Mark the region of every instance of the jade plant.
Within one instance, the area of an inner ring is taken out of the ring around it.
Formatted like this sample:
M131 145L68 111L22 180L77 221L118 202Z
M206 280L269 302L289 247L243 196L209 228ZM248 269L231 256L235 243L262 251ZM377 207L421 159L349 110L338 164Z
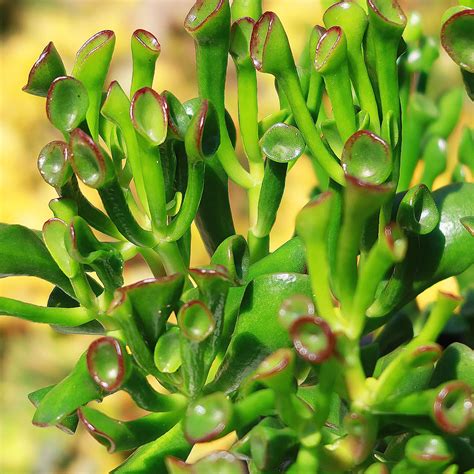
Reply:
M151 33L138 29L131 37L133 72L129 93L116 81L106 82L116 39L112 31L100 31L83 45L69 74L52 42L48 44L32 68L24 91L45 98L47 117L63 136L41 149L37 165L43 178L59 195L48 204L53 214L41 231L4 223L0 228L0 274L36 276L54 285L45 307L0 297L0 313L48 325L60 333L97 335L65 379L28 395L35 408L33 424L44 427L55 426L73 435L79 423L110 452L125 451L129 457L113 471L119 473L419 473L462 473L474 468L474 353L474 184L468 182L474 171L474 130L463 128L450 184L440 187L434 181L447 170L448 140L460 119L465 91L452 87L436 98L427 89L441 44L460 67L471 99L474 58L472 1L448 11L441 26L441 40L425 35L419 14L406 15L395 0L343 1L329 4L322 21L309 32L306 48L296 64L282 21L272 12L262 13L261 0L197 0L183 23L195 44L199 96L183 102L171 92L152 89L160 43ZM315 188L297 217L292 238L270 253L270 235L283 197L287 173L302 160L310 159L315 172ZM147 414L131 421L116 420L87 404L122 390ZM249 226L245 236L235 234L228 194L229 179L247 191ZM259 117L257 83L260 73L274 76L280 107L267 117ZM224 101L228 56L234 62L238 95L238 120L231 118ZM206 267L190 268L191 223L195 222L211 259ZM421 309L416 296L447 277L457 277L458 294L442 293ZM225 447L191 464L186 461L193 446L229 435ZM149 266L150 278L125 284L124 269L133 258L140 258ZM83 194L84 186L96 190L102 203L100 210Z

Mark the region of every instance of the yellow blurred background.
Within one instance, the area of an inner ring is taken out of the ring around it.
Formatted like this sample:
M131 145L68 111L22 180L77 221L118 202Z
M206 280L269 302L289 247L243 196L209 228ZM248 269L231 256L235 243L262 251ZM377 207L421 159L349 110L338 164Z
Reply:
M196 96L193 42L181 26L193 0L0 0L0 222L19 223L37 229L51 216L47 203L55 196L54 190L43 182L36 168L36 157L45 143L60 137L45 117L45 100L21 92L30 68L46 44L52 40L63 58L67 71L71 70L75 53L83 42L99 30L112 29L116 32L117 41L110 77L118 80L126 91L131 79L130 36L136 28L144 28L156 35L162 46L154 87L158 91L169 88L183 101ZM2 317L0 321L0 472L5 474L26 473L103 473L120 463L123 455L110 455L79 426L76 435L71 437L54 428L42 429L32 426L33 406L27 401L27 394L39 388L56 382L66 375L91 340L87 337L65 336L54 333L50 328ZM292 222L297 211L303 205L314 182L311 167L303 158L289 175L281 211L275 227L272 243L273 248L287 240L293 232ZM310 27L321 22L322 11L318 0L269 0L264 3L265 9L275 10L283 20L295 52L300 53ZM0 279L0 295L44 305L51 288L48 284L26 278ZM416 9L423 13L425 31L436 36L442 11L457 2L446 0L402 1L406 11ZM438 91L460 84L459 73L443 52L435 67L439 79L431 85ZM259 75L259 91L261 115L275 110L277 103L270 76ZM108 414L125 419L137 415L127 396L111 396L103 406ZM231 194L238 232L246 233L246 203L242 192L232 186ZM237 118L234 69L229 66L228 89L228 107L233 117ZM207 258L196 234L192 258L193 264L204 264ZM144 267L134 266L127 271L127 282L150 276ZM472 117L472 105L465 105L464 120Z

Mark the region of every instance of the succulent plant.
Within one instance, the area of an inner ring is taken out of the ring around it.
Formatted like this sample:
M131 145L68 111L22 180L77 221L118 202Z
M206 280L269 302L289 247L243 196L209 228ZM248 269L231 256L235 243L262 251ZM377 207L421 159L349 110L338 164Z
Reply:
M82 46L69 76L53 43L48 44L32 68L24 91L46 98L47 117L65 138L48 143L40 152L37 164L42 177L59 195L49 203L53 215L39 232L20 225L0 225L0 276L27 275L44 279L54 286L45 307L0 296L0 313L52 326L57 332L97 335L65 379L28 395L35 408L34 425L55 426L73 435L79 422L107 451L134 451L114 472L121 473L395 473L458 473L474 469L473 437L474 343L474 184L468 181L474 170L474 130L464 128L451 184L433 189L433 182L447 167L447 141L460 119L464 92L452 88L437 99L426 92L433 64L439 53L436 39L424 35L418 14L406 15L395 0L342 1L331 4L324 15L324 25L314 27L297 67L282 21L272 12L263 12L259 0L197 0L184 22L195 43L199 97L182 102L170 91L157 92L151 87L161 44L151 33L139 29L132 34L133 77L129 95L116 80L104 88L116 40L113 31L100 31ZM298 160L310 158L318 185L296 218L294 237L270 253L270 236L284 192L286 177ZM473 4L448 10L441 31L441 44L461 69L472 99L473 50ZM115 420L87 404L123 390L148 414L132 421ZM249 208L248 236L235 234L228 196L228 179L247 190ZM281 108L259 121L256 78L259 73L273 74ZM229 54L236 67L239 117L237 127L225 107L224 90ZM423 311L415 298L437 282L456 275L460 295L442 293ZM209 266L190 268L190 226L195 221L210 256ZM235 433L226 451L215 452L192 464L185 462L194 445L223 437ZM137 255L150 267L150 278L125 285L123 268ZM97 190L103 206L97 209L80 190L84 186ZM242 140L245 165L236 152L236 135ZM413 178L417 166L422 168L421 182ZM331 107L322 102L326 93Z

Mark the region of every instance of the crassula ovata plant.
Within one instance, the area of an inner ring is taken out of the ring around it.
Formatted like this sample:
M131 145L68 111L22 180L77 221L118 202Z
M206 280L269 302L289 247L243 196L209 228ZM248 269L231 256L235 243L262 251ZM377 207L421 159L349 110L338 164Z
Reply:
M39 153L38 168L43 178L59 195L48 204L53 214L40 232L9 223L0 226L0 276L27 275L41 278L55 285L45 308L0 296L0 313L50 325L58 332L97 335L65 379L28 395L35 408L33 423L74 433L79 423L108 450L132 453L113 473L225 473L464 473L474 468L474 352L474 183L474 130L463 127L451 184L432 190L434 181L447 167L447 141L459 120L466 91L452 87L436 98L426 92L440 44L460 67L468 95L474 92L474 11L471 0L449 10L442 21L440 40L424 34L419 14L406 15L395 0L347 0L329 5L321 25L314 26L297 64L280 18L256 0L197 0L183 24L195 43L199 97L182 102L171 91L158 92L151 87L161 45L151 33L137 29L130 40L134 71L129 92L116 81L105 83L116 39L112 31L100 31L82 46L69 73L51 42L31 69L25 92L46 98L47 117L64 137L47 144ZM294 237L270 254L269 239L283 195L287 173L303 159L310 159L316 175L314 192L296 218ZM131 421L118 421L87 405L123 389L147 415ZM248 235L236 235L228 198L228 179L247 190L249 214ZM272 74L281 107L263 119L258 112L257 75ZM229 55L235 66L238 91L238 120L232 118L225 108L224 93ZM190 269L190 225L195 221L210 257L209 265ZM415 297L435 283L456 276L460 294L441 293L422 311ZM217 451L192 464L185 462L193 446L230 435L226 451ZM149 266L150 278L125 285L122 273L127 262L138 255ZM83 194L84 185L97 191L104 206L97 208ZM243 158L236 153L236 139L242 140Z

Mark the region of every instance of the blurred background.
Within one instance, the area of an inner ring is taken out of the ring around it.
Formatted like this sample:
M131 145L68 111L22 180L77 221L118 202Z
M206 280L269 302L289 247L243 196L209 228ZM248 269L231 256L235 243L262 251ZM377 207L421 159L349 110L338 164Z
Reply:
M193 41L182 28L183 21L194 0L0 0L0 222L19 223L38 230L51 215L47 203L55 196L54 190L43 182L36 168L37 154L46 143L60 137L46 119L44 99L21 92L30 68L46 44L52 40L63 58L67 71L71 70L76 52L85 40L101 29L115 30L117 41L110 74L127 90L131 80L130 35L136 28L144 28L156 35L162 46L154 87L158 91L169 88L183 101L196 96ZM31 422L34 410L26 395L39 388L56 382L66 375L90 341L88 337L64 336L53 332L50 328L2 317L0 321L0 472L5 474L24 473L104 473L119 463L122 455L110 455L79 426L73 438L54 428L44 429L34 427ZM308 160L302 159L289 175L281 211L273 233L272 248L277 247L291 236L294 216L305 202L314 182L312 170ZM310 27L321 22L322 9L318 0L266 0L264 9L276 11L284 21L295 54L300 53ZM0 279L0 295L44 305L51 289L48 284L28 278ZM437 36L442 12L457 2L448 0L406 0L401 2L406 11L416 9L423 14L425 32ZM430 85L434 96L445 89L461 84L459 72L442 51ZM103 408L109 415L124 419L134 418L137 414L126 396L115 395L108 398ZM259 74L260 109L262 116L278 107L271 77ZM246 205L242 191L231 186L232 203L238 232L246 233ZM229 66L227 107L236 119L236 98L233 68ZM192 254L193 265L207 263L207 257L196 234ZM126 280L130 282L149 276L145 268L135 265L127 270ZM464 121L473 120L472 104L465 104ZM455 151L458 132L452 138L451 150Z

